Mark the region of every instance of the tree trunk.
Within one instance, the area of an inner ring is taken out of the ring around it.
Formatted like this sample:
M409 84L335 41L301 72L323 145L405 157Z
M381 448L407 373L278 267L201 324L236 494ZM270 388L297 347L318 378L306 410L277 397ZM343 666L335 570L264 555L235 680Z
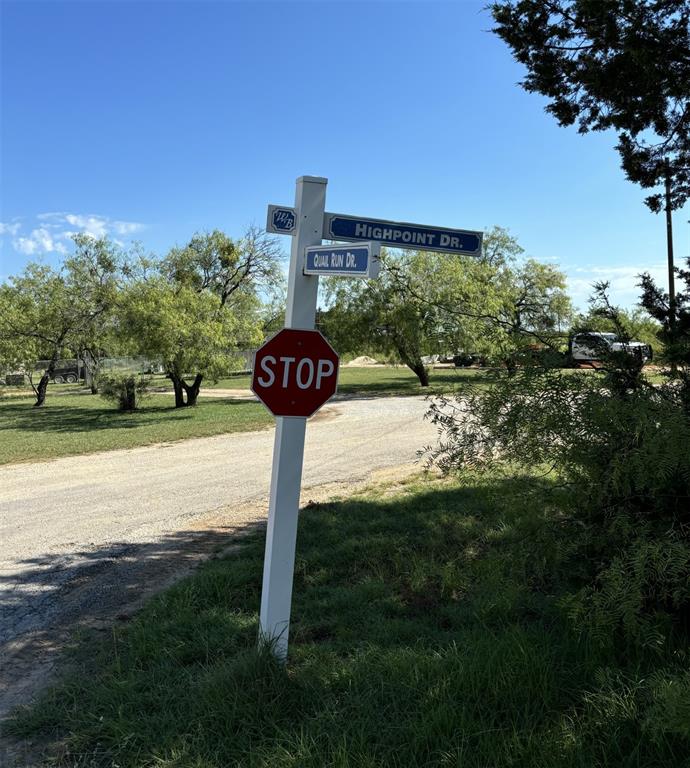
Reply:
M98 373L98 365L90 353L86 353L83 358L85 375L85 385L89 387L92 394L98 394L98 385L97 381Z
M197 401L201 383L203 378L203 374L196 374L194 381L191 385L187 385L183 379L181 382L187 396L186 406L195 406Z
M47 391L47 387L50 379L50 376L46 371L41 378L36 389L36 401L33 407L39 407L43 405L45 401Z
M411 369L418 379L421 387L425 387L429 386L429 380L428 371L419 357L413 358L401 354L401 358L407 367Z
M429 387L429 379L428 372L421 360L412 364L408 364L408 365L418 378L421 387Z
M168 377L171 379L173 386L175 398L175 408L184 407L185 403L184 400L184 396L181 379L177 375L172 373L168 373Z
M175 406L176 408L196 405L201 383L203 378L203 374L197 374L192 384L188 385L183 378L174 373L168 373L168 377L172 380L175 396Z
M59 356L59 350L53 353L53 355L46 370L40 380L38 386L35 391L37 400L33 407L39 407L44 404L46 397L48 384L54 373Z
M125 380L124 385L123 400L121 406L123 410L130 412L136 410L137 403L136 402L136 379L133 377L129 377Z
M410 354L404 347L402 343L398 341L395 346L402 362L415 373L420 383L421 387L425 387L429 386L429 381L428 372L421 359L419 353L415 351Z

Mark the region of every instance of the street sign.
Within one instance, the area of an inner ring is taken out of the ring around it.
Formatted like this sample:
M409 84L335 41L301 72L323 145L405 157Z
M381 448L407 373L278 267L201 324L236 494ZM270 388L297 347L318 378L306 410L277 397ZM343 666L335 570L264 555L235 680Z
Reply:
M264 344L255 354L251 389L274 415L284 417L310 417L335 394L337 386L338 360L337 354L319 331L284 328Z
M373 240L393 247L480 256L482 247L482 232L452 229L358 217L340 214L325 213L324 218L323 237L327 239L352 241Z
M284 206L268 205L267 222L266 231L278 234L284 234L295 235L297 228L297 222L294 208Z
M380 269L380 244L371 242L360 245L311 246L305 249L304 275L318 275L377 278Z
M326 240L363 241L374 241L397 248L434 251L462 255L481 256L483 232L453 229L359 217L343 214L324 212L322 236ZM269 205L267 231L279 234L295 234L297 223L295 209L290 207Z
M310 329L314 328L320 275L373 276L374 264L378 265L378 247L383 243L396 247L480 256L482 245L482 233L363 218L325 212L327 178L304 176L297 179L294 207L268 205L267 232L292 235L285 320L285 328L260 348L255 355L251 389L277 418L274 445L259 622L259 645L269 647L276 658L284 662L287 656L301 480L307 419L335 393L339 358L321 334ZM322 239L351 241L359 244L323 247Z

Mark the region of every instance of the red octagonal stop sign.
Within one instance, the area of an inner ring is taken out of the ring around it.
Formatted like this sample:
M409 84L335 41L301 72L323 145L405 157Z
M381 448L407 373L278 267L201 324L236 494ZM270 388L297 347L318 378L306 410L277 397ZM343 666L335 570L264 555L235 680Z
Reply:
M275 416L309 417L334 395L337 387L338 355L318 330L283 329L265 343L255 354L251 389Z

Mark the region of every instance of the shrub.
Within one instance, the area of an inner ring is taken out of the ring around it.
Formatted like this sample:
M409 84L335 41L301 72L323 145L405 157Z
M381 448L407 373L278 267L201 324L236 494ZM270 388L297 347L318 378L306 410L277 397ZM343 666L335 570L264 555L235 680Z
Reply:
M566 489L570 507L561 523L570 523L568 535L577 539L577 561L571 569L585 579L567 607L579 626L588 626L600 640L658 648L668 636L670 626L690 630L690 357L684 352L690 348L679 329L685 329L690 340L690 313L681 302L681 313L674 330L676 376L658 387L646 379L641 361L625 352L609 355L602 370L572 372L537 366L518 369L512 376L496 371L492 387L485 391L466 386L453 397L433 400L428 415L439 428L439 444L427 450L428 461L448 473L469 469L512 474L541 472L555 478L554 488ZM599 310L616 321L616 310L608 304L603 286L599 293Z
M116 404L120 411L129 412L137 409L148 390L149 380L134 374L113 374L100 376L98 381L99 393L103 398Z

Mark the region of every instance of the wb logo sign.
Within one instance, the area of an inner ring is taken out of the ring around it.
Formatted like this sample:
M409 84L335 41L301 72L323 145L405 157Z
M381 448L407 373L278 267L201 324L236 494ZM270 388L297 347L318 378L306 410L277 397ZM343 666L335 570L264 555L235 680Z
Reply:
M274 209L272 212L271 223L275 231L286 233L290 233L294 231L296 227L296 220L294 212L288 209Z

